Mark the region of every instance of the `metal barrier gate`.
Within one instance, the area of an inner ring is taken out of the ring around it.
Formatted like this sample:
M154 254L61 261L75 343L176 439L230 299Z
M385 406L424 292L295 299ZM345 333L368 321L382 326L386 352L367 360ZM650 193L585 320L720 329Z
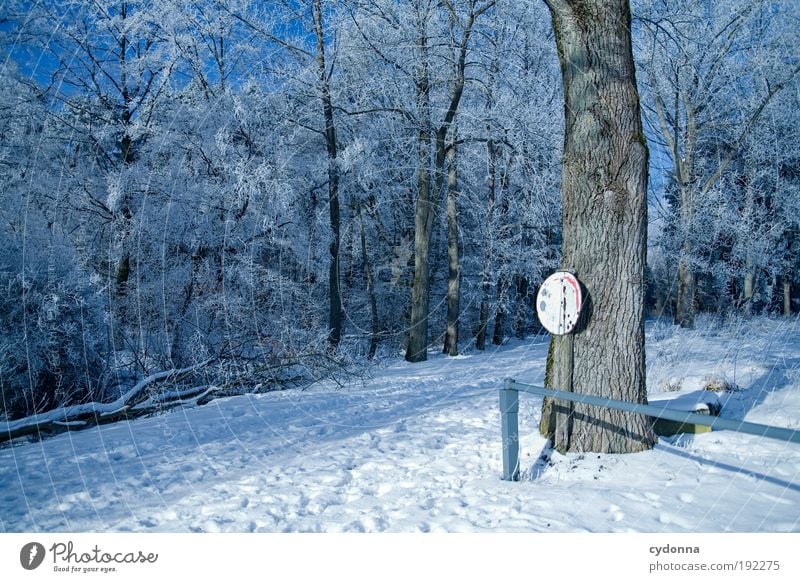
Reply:
M512 379L506 379L500 393L500 402L503 461L503 479L515 481L519 479L519 427L518 423L519 401L519 392L522 392L590 405L610 408L685 423L706 426L716 429L731 430L800 444L800 430L772 426L737 420L724 419L719 417L658 407L596 396L556 390L520 383Z

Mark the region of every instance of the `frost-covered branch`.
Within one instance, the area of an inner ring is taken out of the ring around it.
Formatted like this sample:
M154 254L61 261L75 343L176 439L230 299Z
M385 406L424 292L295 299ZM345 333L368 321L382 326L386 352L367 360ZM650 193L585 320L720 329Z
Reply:
M84 404L63 407L24 418L0 424L0 442L32 434L48 433L63 428L68 429L83 428L121 418L129 417L131 410L137 416L154 411L158 404L168 402L180 402L187 398L196 396L198 400L210 392L211 388L207 387L192 388L187 390L168 392L161 395L147 398L146 392L152 385L167 381L176 381L207 366L213 360L206 360L192 366L179 369L173 369L152 374L143 379L115 400L107 403L92 402Z

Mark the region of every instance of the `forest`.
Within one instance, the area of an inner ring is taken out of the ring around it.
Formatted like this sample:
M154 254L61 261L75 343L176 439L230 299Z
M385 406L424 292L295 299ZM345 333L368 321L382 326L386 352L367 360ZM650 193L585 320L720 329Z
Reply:
M137 403L146 411L194 398L301 387L326 377L343 383L378 359L422 361L432 348L452 356L540 332L533 304L538 285L561 264L561 181L565 115L561 71L548 7L540 0L201 0L189 3L178 0L3 0L0 10L0 417L10 421L58 408L93 403ZM789 316L800 308L800 5L792 1L633 0L631 32L643 121L649 151L647 312L691 329L698 313Z

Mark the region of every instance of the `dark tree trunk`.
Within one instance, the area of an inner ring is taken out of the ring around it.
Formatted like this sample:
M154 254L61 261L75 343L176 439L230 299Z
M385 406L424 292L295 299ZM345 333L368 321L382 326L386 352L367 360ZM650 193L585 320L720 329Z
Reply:
M788 273L783 276L783 314L788 317L792 314L791 305L791 277Z
M515 285L516 293L515 297L516 307L516 318L514 324L514 333L517 338L522 339L526 336L527 328L527 315L528 305L527 301L528 295L528 281L526 277L519 275L515 277Z
M363 213L361 207L359 207L360 241L364 272L366 281L367 292L369 299L372 329L368 354L368 359L373 359L377 350L380 332L380 325L378 316L377 299L373 274L367 250L366 233L363 217Z
M502 345L505 336L504 332L505 320L505 312L503 306L505 290L505 285L502 276L498 281L497 287L498 289L498 306L495 315L495 324L493 333L492 342L495 345Z
M125 339L128 320L127 298L132 267L131 263L130 244L133 218L132 205L126 185L122 184L122 195L121 206L116 218L119 230L119 247L120 255L114 270L115 289L116 321L113 325L115 349L122 349ZM127 64L128 38L124 32L118 40L120 80L119 86L122 103L120 120L123 129L123 133L118 143L119 151L119 160L123 168L129 167L136 161L134 143L130 133L132 118L132 101L128 85ZM120 19L124 22L127 18L128 7L127 2L120 2Z
M683 328L690 329L694 328L695 310L694 306L695 298L696 276L689 262L689 258L685 256L680 259L678 267L678 284L675 317L675 323Z
M566 120L562 186L563 204L563 267L574 270L586 287L585 318L573 338L556 338L548 378L577 393L592 394L642 403L646 402L644 336L644 294L645 288L647 149L641 123L630 36L631 15L627 0L546 0L552 13L563 76ZM613 453L633 452L651 448L656 440L648 417L578 404L570 414L558 415L554 426L545 427L550 437L558 435L559 450ZM575 362L571 375L567 365L571 355Z
M329 216L331 231L329 275L329 346L334 351L341 340L343 329L343 314L340 281L340 257L341 223L339 193L339 172L337 160L337 142L329 80L325 59L324 29L322 19L321 0L313 0L313 15L316 38L316 56L320 96L322 104L325 127L324 135L328 160L328 188Z

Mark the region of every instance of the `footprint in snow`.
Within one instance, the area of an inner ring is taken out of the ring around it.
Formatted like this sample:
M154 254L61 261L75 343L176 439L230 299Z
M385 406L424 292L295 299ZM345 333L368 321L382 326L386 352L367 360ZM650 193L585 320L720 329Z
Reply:
M431 497L428 498L421 503L420 504L420 508L427 511L432 509L435 505L435 500Z
M667 525L673 525L681 527L688 530L693 530L696 526L692 522L677 515L665 512L664 512L659 515L658 521L662 524Z
M777 504L788 505L793 505L793 502L791 500L781 497L766 493L761 493L761 496L765 499L773 502Z
M614 522L619 522L623 520L625 516L620 507L612 504L606 511Z

